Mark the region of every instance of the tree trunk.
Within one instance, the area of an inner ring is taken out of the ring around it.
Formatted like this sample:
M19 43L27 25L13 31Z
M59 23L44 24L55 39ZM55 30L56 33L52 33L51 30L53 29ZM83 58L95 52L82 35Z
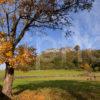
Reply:
M11 68L9 65L9 63L6 63L5 75L3 87L2 91L5 95L10 96L12 95L12 87L14 76L14 68Z

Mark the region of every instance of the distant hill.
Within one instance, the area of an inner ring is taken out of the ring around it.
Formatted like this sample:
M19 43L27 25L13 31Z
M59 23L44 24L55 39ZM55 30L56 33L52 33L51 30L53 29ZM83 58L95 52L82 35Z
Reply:
M56 49L57 48L48 49L42 52L42 54L52 53L56 53L60 52L63 53L71 51L74 51L74 49L69 47L62 47L64 48Z

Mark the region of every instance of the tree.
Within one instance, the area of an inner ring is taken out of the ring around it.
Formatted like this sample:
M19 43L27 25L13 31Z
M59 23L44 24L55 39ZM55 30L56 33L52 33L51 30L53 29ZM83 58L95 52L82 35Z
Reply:
M77 68L75 65L74 60L76 56L74 51L67 51L66 54L66 64L67 62L66 66L70 69L72 69L76 67Z
M100 55L99 50L83 50L82 53L82 63L86 63L90 65L89 66L93 69L94 72L95 70L96 66L99 71L100 61Z
M25 58L23 56L26 56L26 58L29 58L26 55L29 53L25 52L29 50L25 48L25 50L23 49L24 53L18 53L22 55L20 57L16 57L16 49L18 45L25 35L28 32L33 28L42 28L44 27L56 29L61 29L62 27L70 24L69 20L68 15L70 12L76 12L80 10L89 9L87 10L91 9L92 5L92 4L94 0L62 0L61 2L57 0L2 0L1 4L0 5L0 30L4 35L4 41L6 41L7 42L2 42L2 47L4 47L5 48L1 50L4 54L0 53L3 61L0 61L6 64L6 73L4 81L3 90L2 90L4 94L9 95L11 95L12 86L14 73L15 68L19 66L19 65L24 63L18 59L23 58L21 59ZM13 59L14 57L17 62L18 60L18 65L11 63L10 65L10 62L13 62ZM6 49L8 54L4 53L6 51ZM30 56L30 53L29 54ZM8 56L9 55L11 56ZM8 59L5 59L6 58Z
M11 41L7 41L4 36L6 35L2 33L2 34L0 33L2 36L0 38L0 63L3 64L1 63L6 63L6 67L5 78L4 82L3 93L7 92L10 93L11 93L12 89L11 89L13 81L14 69L18 69L23 70L23 71L28 70L29 66L33 65L33 63L35 60L36 56L35 49L31 47L27 47L26 45L21 45L15 48L13 53L13 46ZM9 90L6 89L10 88L9 89ZM9 93L8 95L10 95Z
M91 60L94 58L92 52L94 51L90 50L83 50L82 53L82 63L86 63L90 65L91 66L93 61Z
M81 56L80 52L81 54L80 47L79 45L76 45L74 48L76 56L74 60L75 65L76 65L78 68L81 61Z
M80 50L80 46L78 45L77 44L74 48L76 52L77 51L78 52Z

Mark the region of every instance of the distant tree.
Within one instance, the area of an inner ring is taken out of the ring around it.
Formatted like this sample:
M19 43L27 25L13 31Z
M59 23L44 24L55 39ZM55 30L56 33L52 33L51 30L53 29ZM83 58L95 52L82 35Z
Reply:
M44 27L56 29L61 29L62 27L70 24L70 22L68 18L68 14L71 12L77 12L77 11L86 9L90 10L92 6L92 4L94 0L64 0L60 1L56 0L0 0L0 30L4 35L4 42L5 40L7 41L2 43L2 47L5 47L1 50L2 52L0 54L4 54L6 57L2 55L2 59L0 59L4 61L0 61L6 64L6 75L4 81L3 89L2 92L6 95L11 95L13 79L14 75L15 64L10 64L10 60L8 60L9 58L16 57L15 55L16 49L18 45L25 35L27 31L28 32L33 28L44 28ZM22 57L23 59L25 55L28 60L29 56L27 58L27 53L26 47L25 50L23 50L25 54L22 54ZM20 62L18 64L24 63L18 59L21 57L17 57L16 59ZM2 51L4 51L8 53L7 55ZM29 54L30 56L30 53Z
M74 49L77 53L80 49L80 46L78 45L77 44L74 48Z
M90 50L83 50L81 54L82 54L82 63L86 63L90 65L91 66L93 60L93 56L92 52L94 51Z
M94 72L95 71L100 71L100 59L95 58L97 59L93 60L92 61L92 65L91 66Z
M52 60L54 70L55 69L63 69L64 68L63 63L64 65L64 59L62 59L62 57L59 51L59 55L58 53Z
M81 58L81 54L80 47L81 46L77 45L74 47L75 53L74 62L77 67L79 68L80 67L80 63L82 59Z
M94 71L100 71L100 50L93 50L92 53L93 57L92 58L92 63L91 67L92 67Z
M67 51L66 54L66 66L68 69L72 69L75 68L75 63L74 62L75 56L75 52L73 51ZM76 68L77 68L77 67L76 66Z

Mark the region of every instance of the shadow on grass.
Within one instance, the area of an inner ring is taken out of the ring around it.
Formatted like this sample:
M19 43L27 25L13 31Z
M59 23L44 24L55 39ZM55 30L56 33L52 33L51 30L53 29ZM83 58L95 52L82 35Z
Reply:
M96 99L100 97L99 95L100 91L100 84L96 84L95 82L81 82L77 81L65 80L54 80L52 81L36 81L21 85L18 85L14 88L18 91L14 94L18 94L17 95L25 90L35 90L43 88L56 88L64 90L70 93L73 97L77 98L77 100L89 100L86 98L90 98L92 100L96 100ZM97 94L97 98L95 99L95 98Z

